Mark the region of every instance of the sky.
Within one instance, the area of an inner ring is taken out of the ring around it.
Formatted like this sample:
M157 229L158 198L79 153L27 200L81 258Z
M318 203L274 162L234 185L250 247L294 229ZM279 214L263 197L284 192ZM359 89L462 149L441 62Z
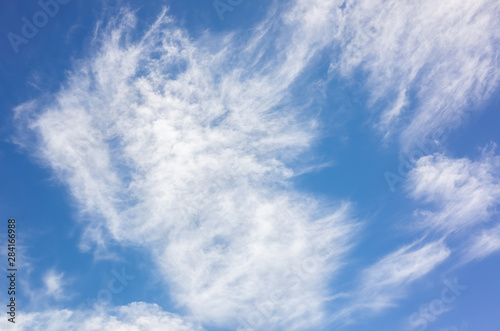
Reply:
M0 3L0 205L2 261L0 300L6 309L0 321L0 330L240 330L378 330L497 331L500 324L500 225L498 212L500 201L500 114L500 22L500 2L492 0L457 0L441 2L430 0L293 0L287 1L207 0L39 0ZM8 236L8 219L16 219L16 322L9 321Z

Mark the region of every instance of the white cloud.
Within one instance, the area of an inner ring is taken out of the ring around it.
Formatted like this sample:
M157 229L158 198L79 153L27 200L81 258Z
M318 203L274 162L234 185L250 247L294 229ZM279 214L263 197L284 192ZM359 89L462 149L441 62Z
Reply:
M494 154L495 144L490 148L484 149L480 158L474 161L467 158L455 159L439 154L424 157L418 160L415 168L410 173L406 184L411 196L425 203L427 208L415 211L418 222L418 227L443 234L447 237L451 235L458 236L460 243L455 249L460 253L460 266L476 259L481 259L500 250L500 227L498 223L497 207L500 203L500 158Z
M448 129L463 121L465 113L478 108L498 87L500 60L498 54L500 5L494 0L415 1L411 0L361 0L347 2L343 14L344 21L341 37L342 49L340 63L335 65L343 75L351 75L354 69L360 66L369 74L368 85L372 96L371 103L376 108L384 107L378 122L380 129L388 135L399 134L404 148L409 148L416 142L437 130ZM386 107L388 100L391 105Z
M49 270L46 274L43 279L45 288L45 295L59 299L64 297L64 286L67 285L67 281L64 280L64 273L58 273L54 270Z
M481 259L499 251L500 251L500 224L490 229L482 230L479 235L473 236L470 241L465 254L464 261L468 262L475 259Z
M134 27L134 17L127 13L103 36L102 45L89 59L81 61L69 74L67 82L50 103L40 100L16 108L16 117L22 127L31 129L36 136L36 153L68 187L78 203L86 224L84 247L95 245L103 252L110 238L122 244L144 245L150 249L171 289L174 300L201 322L231 327L290 330L309 328L322 322L324 302L328 296L327 284L341 264L343 254L348 250L355 228L347 202L336 208L327 208L312 198L294 191L287 180L295 174L292 165L316 138L316 123L291 107L289 89L319 50L329 43L330 15L338 9L329 1L299 1L296 6L282 17L283 25L275 29L266 21L256 31L271 30L264 34L255 33L244 46L229 38L207 36L195 43L166 16L161 16L141 40L133 41L129 33ZM265 48L278 51L269 58Z
M498 225L489 229L482 228L479 235L470 236L471 230L481 229L481 224L492 220L496 212L495 208L500 202L500 158L494 154L495 146L494 144L483 150L481 157L476 162L466 158L455 159L439 154L422 157L416 163L416 167L410 171L406 186L412 197L425 203L429 209L416 211L418 229L424 229L427 234L419 241L391 253L363 271L360 284L352 294L353 299L335 315L334 321L350 321L361 312L368 310L377 312L397 304L397 300L406 296L408 287L412 282L425 276L440 264L449 258L453 251L460 251L462 262L469 262L474 259L479 259L500 250L500 229ZM448 237L452 234L459 234L467 238L459 245ZM443 237L437 241L430 241L433 236L428 234L430 229Z
M421 225L428 228L448 233L468 231L472 227L489 220L495 212L495 207L500 201L500 179L498 175L500 159L489 152L485 152L480 160L472 161L466 158L454 159L439 154L423 157L417 161L417 166L409 173L408 186L411 195L415 198L423 201L430 205L429 209L417 211L417 215L423 219Z
M377 311L395 305L395 301L405 296L406 290L408 285L427 274L446 259L450 256L450 251L446 245L441 241L421 244L416 243L409 245L389 254L368 268L363 272L361 289L358 294L359 299L357 304L362 308L368 308Z
M406 145L459 117L469 101L476 103L486 99L497 86L499 62L493 46L498 39L498 29L494 29L499 6L493 1L440 2L430 1L354 1L339 9L340 2L299 0L283 14L269 15L248 37L231 35L213 36L207 33L196 42L163 13L140 40L133 39L135 16L126 12L108 27L96 29L96 47L90 57L75 64L63 88L49 100L41 99L18 106L15 114L22 131L17 141L26 142L26 132L35 134L34 152L72 192L85 222L84 249L97 245L97 253L104 254L110 239L122 244L141 245L150 249L176 302L201 323L248 329L309 329L322 323L323 305L330 295L326 285L342 264L356 230L348 202L332 208L294 190L288 179L301 171L294 166L318 137L317 122L301 113L291 91L305 70L325 48L341 43L340 73L347 76L361 63L370 74L369 83L374 103L392 97L395 103L381 114L380 127L389 134L401 128L401 139ZM439 212L426 212L426 223L441 230L455 230L459 226L487 219L499 191L496 183L491 184L491 164L434 156L421 159L412 176L413 194L437 205ZM430 272L451 253L441 241L401 248L365 270L357 295L368 302L354 301L353 308L381 309L393 304L407 285ZM405 114L410 92L415 94L419 104L414 114ZM31 315L34 321L47 315ZM63 317L72 312L58 311Z
M388 254L360 272L360 276L354 289L347 293L338 294L334 299L339 300L338 308L329 318L331 325L339 327L359 322L362 316L375 313L379 313L388 308L397 306L398 301L406 297L412 284L430 273L450 256L451 251L442 240L431 242L425 242L426 237Z
M54 269L49 269L41 278L42 282L42 286L36 287L26 278L20 278L20 285L23 289L23 293L28 300L24 303L24 308L31 310L35 310L46 307L54 303L58 303L69 300L75 294L68 290L68 286L72 284L72 279L68 279L63 272L58 272Z
M193 323L184 320L176 315L164 312L156 305L138 302L123 306L109 308L104 306L98 307L94 310L77 311L69 310L47 310L42 312L30 313L18 313L16 320L16 330L23 331L46 331L96 331L105 330L128 331L161 331L165 330L174 331L194 331L203 329ZM0 326L10 330L12 323L8 322L3 318L0 323Z

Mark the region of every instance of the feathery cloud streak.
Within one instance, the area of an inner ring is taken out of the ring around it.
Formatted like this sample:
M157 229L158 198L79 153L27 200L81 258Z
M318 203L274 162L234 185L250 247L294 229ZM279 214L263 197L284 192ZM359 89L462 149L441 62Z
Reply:
M430 0L418 1L409 0L373 1L348 1L342 15L345 20L342 31L342 54L339 63L332 64L332 68L338 68L343 75L351 75L354 69L361 67L369 74L368 83L371 99L371 106L382 111L377 125L386 136L399 135L404 150L408 150L414 144L437 130L450 130L457 122L462 123L465 114L478 108L498 87L500 60L498 49L500 30L497 18L500 13L500 5L495 0L475 1L471 0L439 2ZM386 107L386 101L393 105Z

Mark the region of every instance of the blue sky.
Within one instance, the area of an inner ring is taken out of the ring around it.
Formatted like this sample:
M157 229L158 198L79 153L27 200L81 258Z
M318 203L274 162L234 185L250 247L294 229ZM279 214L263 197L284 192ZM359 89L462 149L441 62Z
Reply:
M17 219L18 290L16 324L0 319L1 330L431 330L498 330L500 225L498 211L500 201L499 64L499 5L493 0L447 2L382 0L364 1L299 0L291 1L114 1L45 0L0 3L0 115L0 213L6 222L1 244L6 247L7 219ZM9 299L2 289L2 303Z

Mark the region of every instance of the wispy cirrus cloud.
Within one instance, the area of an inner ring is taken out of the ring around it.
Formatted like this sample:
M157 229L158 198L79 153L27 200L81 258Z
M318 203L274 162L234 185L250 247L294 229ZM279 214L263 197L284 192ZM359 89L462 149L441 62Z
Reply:
M482 230L480 233L475 235L470 238L464 257L464 261L467 262L478 259L482 259L494 253L500 252L500 225L496 225L496 226Z
M410 286L413 282L424 277L456 253L460 264L467 263L475 259L481 259L500 250L499 237L496 207L500 203L499 158L494 154L496 145L491 145L483 150L479 159L475 161L467 158L455 159L439 153L423 157L418 160L414 169L410 171L406 184L406 188L411 197L427 207L414 211L414 221L408 224L411 229L426 233L420 240L388 254L377 262L362 271L358 286L348 295L352 298L346 301L346 308L339 310L334 319L336 323L351 321L356 316L364 311L380 312L389 307L396 306L397 302L405 297ZM461 238L458 244L453 238ZM497 224L492 227L488 222ZM439 240L433 239L437 235Z
M112 308L104 306L89 310L70 310L66 309L56 310L49 309L45 311L30 313L21 313L17 320L16 324L17 330L31 330L36 331L40 330L63 331L70 330L81 331L114 330L124 331L127 330L148 330L197 331L203 330L200 326L191 321L187 321L177 315L171 314L164 311L157 305L139 302ZM12 324L5 319L0 320L0 326L9 329Z
M330 320L333 325L351 324L367 314L380 313L389 308L397 306L399 301L405 298L410 290L413 283L423 278L449 258L451 251L442 239L429 242L422 238L420 240L400 248L387 254L371 265L361 270L359 278L355 287L351 293L345 293L346 300L339 307Z
M339 63L332 65L344 75L351 75L356 68L361 68L369 74L367 84L371 97L371 107L381 110L376 123L386 136L399 135L404 150L416 143L438 129L446 131L457 122L462 122L464 114L478 109L498 87L500 58L498 54L499 31L497 18L500 12L500 7L497 1L460 1L436 2L431 0L421 1L361 1L346 2L343 14L345 21L341 36L342 50Z
M329 13L337 10L333 3L325 1L298 1L293 8L273 18L283 23L276 28L265 21L258 28L247 43L236 42L230 36L220 37L206 36L196 43L164 13L139 40L131 38L136 18L128 11L106 29L91 57L75 65L62 89L54 95L54 101L39 100L19 106L16 110L18 123L24 132L34 132L36 142L33 151L69 189L79 206L85 226L84 249L97 245L98 252L104 253L110 240L123 244L141 245L150 249L176 302L201 323L230 327L284 328L291 330L322 324L324 302L328 296L327 284L341 264L356 229L348 202L328 207L311 197L295 191L289 182L299 157L317 138L316 122L296 109L289 89L313 58L331 39L325 34L331 23ZM258 326L249 319L274 292L279 294L272 310ZM313 257L314 267L306 267ZM316 259L318 250L325 253ZM266 48L274 52L270 58Z
M248 35L204 35L195 41L164 12L142 37L133 37L137 17L125 10L117 19L98 28L88 57L76 62L61 90L51 96L20 105L15 110L21 145L31 133L34 144L28 148L67 186L78 205L84 227L83 249L96 249L96 256L107 255L110 242L149 248L174 301L197 323L246 330L304 329L321 328L325 319L323 305L332 296L331 284L354 240L359 227L348 202L326 203L294 189L290 180L307 168L300 159L321 135L316 119L300 111L303 104L294 98L293 90L308 85L300 79L318 56L336 46L343 48L331 71L347 77L360 65L370 74L367 82L375 109L380 100L392 100L392 106L383 108L377 125L387 134L398 133L405 147L437 127L446 126L471 102L476 105L487 98L498 84L498 58L495 53L497 4L492 1L468 1L464 3L354 1L342 5L341 1L298 1L278 7ZM421 159L410 180L414 197L437 204L438 211L424 213L426 224L440 230L450 231L488 218L498 194L490 163L433 156ZM380 311L397 303L410 284L428 274L452 253L443 240L406 245L365 268L349 305L337 315L344 319L361 310ZM126 329L147 323L135 315L139 312L166 319L147 326L153 329L162 323L183 330L191 327L155 306L139 303L110 309L94 318L88 329L108 319L111 326ZM57 311L62 327L81 320L86 311ZM55 323L47 313L28 314L30 323ZM405 108L414 102L415 111L408 115Z
M424 157L418 160L416 168L411 171L408 181L408 189L412 197L428 204L431 208L419 210L417 215L423 227L446 233L465 232L479 224L489 221L495 213L495 208L500 202L500 180L498 173L500 164L499 158L490 151L485 150L481 159L474 161L467 158L455 159L439 154Z
M47 307L54 303L66 302L69 301L74 294L68 289L72 282L72 278L67 277L64 272L59 272L55 269L50 269L43 273L41 286L37 287L33 286L27 279L21 278L20 283L23 288L23 292L29 300L26 301L24 307L28 311L38 310Z
M424 233L420 240L387 254L372 265L360 270L360 278L352 291L343 295L348 298L332 318L333 324L351 323L359 316L366 312L380 313L387 308L397 306L399 301L405 298L413 283L421 279L446 262L459 260L461 264L485 257L500 250L498 225L491 227L486 224L495 220L496 206L500 203L499 158L495 154L495 144L484 148L480 157L476 161L466 158L456 159L438 153L420 158L406 180L406 189L410 196L425 206L415 211L413 219L408 225L412 233ZM458 244L453 239L457 237L461 239Z
M466 158L456 159L438 153L418 159L415 168L410 171L406 184L407 193L413 198L427 207L415 211L413 220L409 225L413 233L425 232L421 239L386 255L377 262L363 270L357 287L349 295L352 299L346 301L345 308L340 310L335 316L335 323L350 322L364 312L381 312L385 309L395 306L406 297L412 283L426 276L441 264L458 260L460 264L483 258L500 250L498 225L489 226L487 222L495 222L496 206L500 203L499 158L495 154L495 144L484 148L480 157L476 161ZM459 243L453 238L460 238Z
M419 244L417 243L409 245L389 254L363 272L362 288L360 292L360 300L359 304L364 308L368 308L377 311L394 305L396 300L404 297L407 287L413 282L424 276L430 272L450 255L450 249L441 241Z
M500 203L500 159L495 153L495 144L484 149L480 157L476 160L465 158L456 159L439 154L424 157L418 160L416 168L411 171L407 184L407 189L412 197L422 202L425 206L415 212L418 229L428 232L443 235L450 242L459 237L459 242L453 245L453 250L458 252L459 264L463 265L477 259L482 259L500 250L499 239L498 211L497 207Z

